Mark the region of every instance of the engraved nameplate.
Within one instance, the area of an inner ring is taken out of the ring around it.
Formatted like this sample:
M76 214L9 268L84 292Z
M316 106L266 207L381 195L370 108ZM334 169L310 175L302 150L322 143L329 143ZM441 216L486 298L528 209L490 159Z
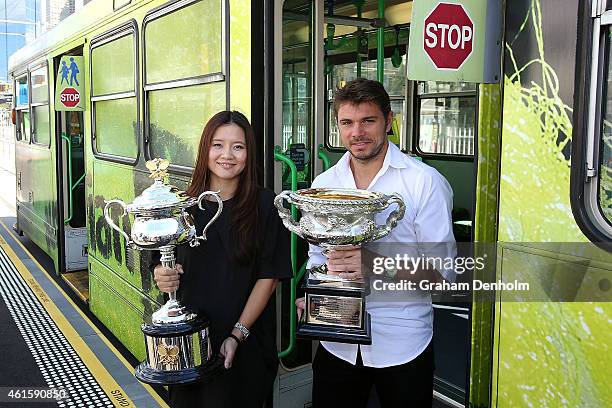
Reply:
M358 297L350 297L307 294L307 310L306 323L325 325L332 325L346 327L362 328L363 322L362 298Z

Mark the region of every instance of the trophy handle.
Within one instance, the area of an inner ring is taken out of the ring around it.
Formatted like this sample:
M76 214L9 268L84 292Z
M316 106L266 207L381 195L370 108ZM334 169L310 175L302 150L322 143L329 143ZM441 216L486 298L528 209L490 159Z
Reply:
M218 192L209 191L205 191L198 196L198 208L203 211L205 211L202 202L205 197L212 197L216 200L218 204L218 208L216 213L206 225L203 229L201 236L196 236L195 239L190 242L190 246L194 247L199 245L199 241L206 241L207 237L206 236L207 229L213 224L220 215L223 209L223 202L219 196Z
M285 190L276 196L274 200L274 204L278 211L279 215L283 222L284 226L292 232L301 237L302 237L302 233L299 224L294 221L291 214L290 210L284 207L283 200L286 199L290 202L289 199L290 190Z
M398 220L400 220L404 217L405 209L405 205L403 200L401 196L396 193L391 194L387 195L389 205L392 205L393 203L397 204L398 208L391 212L388 217L385 225L380 227L377 232L373 239L374 240L380 239L388 234L397 224Z
M103 212L105 219L110 226L124 237L127 245L133 244L130 238L127 233L126 233L115 224L110 215L109 209L112 204L117 204L121 206L123 211L121 217L127 214L126 209L126 204L122 200L116 199L112 199L114 200L105 201L106 204L103 210Z

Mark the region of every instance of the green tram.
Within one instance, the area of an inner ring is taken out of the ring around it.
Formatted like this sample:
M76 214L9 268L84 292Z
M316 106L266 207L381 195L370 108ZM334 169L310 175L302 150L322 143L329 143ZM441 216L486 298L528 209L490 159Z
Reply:
M263 184L276 190L304 187L344 154L329 106L337 87L358 75L382 81L391 96L395 120L389 140L440 171L453 186L456 241L497 243L493 273L508 278L523 271L550 296L547 301L525 302L481 301L467 297L465 302L435 303L436 397L450 406L612 407L610 380L612 332L610 303L585 297L579 302L557 302L550 284L574 282L576 294L594 284L608 292L612 268L609 247L612 236L612 125L610 96L612 5L605 1L533 0L505 2L501 70L497 85L407 80L406 69L412 2L403 0L276 0L95 0L10 58L10 71L15 87L17 228L52 257L58 275L82 297L85 305L138 360L145 356L140 324L163 301L146 266L146 254L127 250L123 239L103 221L103 201L117 197L130 201L150 184L144 163L148 158L163 157L171 160L171 182L183 187L188 182L203 124L216 110L235 109L246 113L257 132ZM275 391L275 407L309 406L313 343L294 340L293 293L303 273L306 245L296 239L293 246L296 278L277 291L281 366ZM55 110L61 57L81 56L84 110L67 112ZM581 253L551 243L590 243L598 244ZM129 218L119 220L129 231Z

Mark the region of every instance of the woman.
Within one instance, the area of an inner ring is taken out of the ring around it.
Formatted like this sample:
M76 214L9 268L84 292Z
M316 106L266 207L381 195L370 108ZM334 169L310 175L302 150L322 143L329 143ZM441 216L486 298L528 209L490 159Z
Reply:
M274 293L278 279L291 277L289 233L284 228L273 203L274 193L257 187L254 132L245 116L238 112L223 111L213 116L205 126L200 142L197 162L187 194L196 197L205 190L218 191L223 202L223 212L207 231L207 241L195 249L185 246L179 247L177 268L171 269L157 265L154 270L154 278L160 290L166 292L177 290L183 305L210 318L210 332L213 351L219 350L228 371L208 383L170 387L170 399L173 407L262 407L272 389L278 366L276 341ZM192 210L198 234L216 212L218 204L206 201L206 211Z

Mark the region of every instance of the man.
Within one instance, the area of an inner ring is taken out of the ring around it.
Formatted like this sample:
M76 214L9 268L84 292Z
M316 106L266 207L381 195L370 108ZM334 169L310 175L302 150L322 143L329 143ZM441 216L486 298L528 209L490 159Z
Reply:
M452 243L448 255L454 256L454 241L451 218L452 204L452 191L447 181L434 169L404 154L393 144L388 142L387 133L391 128L393 115L388 94L380 83L361 78L349 82L337 92L334 101L334 110L341 139L347 151L337 164L316 178L311 187L336 187L364 189L385 193L398 192L406 204L405 216L390 234L377 242L414 243ZM371 346L328 342L321 342L313 362L313 408L348 406L364 407L374 385L382 407L432 407L434 361L432 344L433 330L433 312L431 299L427 293L426 301L409 302L367 301L367 311L371 314L372 342ZM361 278L361 250L332 251L326 259L321 253L321 248L310 245L308 268L327 262L329 272L348 279ZM454 281L453 271L433 271L449 280ZM297 302L299 313L304 308L304 300L299 298Z

